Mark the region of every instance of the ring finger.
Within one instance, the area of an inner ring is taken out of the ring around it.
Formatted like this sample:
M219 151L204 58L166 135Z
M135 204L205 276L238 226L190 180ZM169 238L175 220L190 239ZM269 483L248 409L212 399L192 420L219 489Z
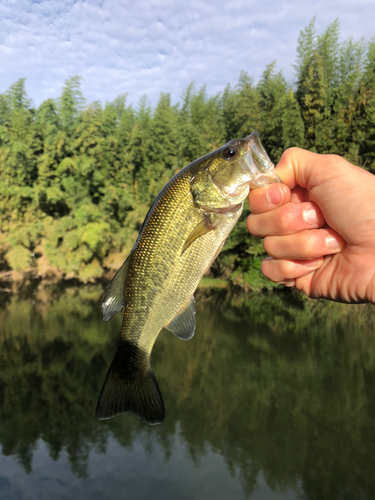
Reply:
M309 260L337 253L343 250L345 246L345 242L341 236L333 230L329 228L306 230L292 235L280 236L266 236L263 243L264 248L268 255L276 259L286 259Z

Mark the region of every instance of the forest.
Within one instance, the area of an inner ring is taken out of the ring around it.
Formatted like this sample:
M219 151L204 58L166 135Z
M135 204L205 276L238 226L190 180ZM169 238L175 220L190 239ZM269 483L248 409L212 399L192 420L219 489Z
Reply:
M80 88L80 76L72 76L66 82L58 99L47 99L36 108L26 93L24 79L19 80L0 96L0 280L16 280L26 276L45 279L91 281L113 274L131 250L143 220L154 198L165 183L184 166L230 140L257 131L272 161L276 163L285 149L296 146L320 153L340 154L353 163L375 173L375 39L354 41L351 37L341 43L338 19L329 25L323 34L317 34L314 18L300 34L297 45L294 82L287 82L282 71L276 71L276 60L267 65L257 85L245 70L241 73L237 85L226 87L222 93L210 96L204 87L196 88L193 82L183 91L179 103L172 104L170 95L163 92L153 109L145 96L137 105L129 104L126 92L111 102L86 102ZM245 225L246 211L229 238L211 273L245 289L268 286L259 271L264 254L262 242L248 235Z

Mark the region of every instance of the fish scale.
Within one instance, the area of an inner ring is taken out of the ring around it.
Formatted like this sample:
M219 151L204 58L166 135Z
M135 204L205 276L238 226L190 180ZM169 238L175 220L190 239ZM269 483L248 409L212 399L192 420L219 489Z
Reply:
M250 188L278 181L273 166L260 143L257 134L253 133L248 138L231 141L219 149L192 163L176 174L159 193L147 215L131 254L116 274L106 292L103 303L103 317L107 321L124 306L124 312L120 341L116 354L107 374L97 407L97 417L101 419L111 418L119 413L130 411L150 424L160 423L165 418L165 411L158 384L149 362L153 346L163 326L182 339L189 340L195 333L194 293L202 276L209 268L241 214L244 200Z
M188 169L183 176L176 178L159 199L141 235L137 247L133 253L130 262L135 270L131 272L133 286L125 289L125 301L132 314L133 318L137 317L137 329L134 328L133 322L129 321L124 322L123 335L137 343L140 348L150 353L160 330L173 318L192 296L202 275L210 264L212 256L230 231L234 224L224 222L228 229L220 228L213 237L209 233L195 242L181 255L183 244L196 225L202 220L202 211L194 205L190 187L190 180L195 173ZM147 281L147 294L144 299L148 306L147 312L140 306L138 297ZM164 238L167 227L170 234L169 239Z

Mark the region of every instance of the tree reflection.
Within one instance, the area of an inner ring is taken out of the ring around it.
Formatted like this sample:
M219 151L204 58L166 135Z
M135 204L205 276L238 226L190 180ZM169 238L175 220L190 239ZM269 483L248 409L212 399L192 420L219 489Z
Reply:
M67 452L73 472L81 477L87 474L86 466L91 449L105 453L110 434L123 446L131 449L136 438L150 454L155 443L161 444L168 461L178 431L184 440L192 460L197 464L210 448L222 455L231 474L238 476L247 495L251 494L261 471L270 487L277 491L302 485L307 499L375 498L374 466L375 424L375 352L373 306L348 306L322 301L310 301L288 292L241 296L228 292L200 292L197 302L197 333L190 342L184 343L166 331L160 334L153 352L153 367L159 381L167 411L165 424L151 428L132 415L126 414L104 422L95 421L94 411L103 378L113 355L120 329L121 316L106 324L100 318L101 287L63 289L39 288L33 294L9 298L0 311L0 440L3 454L16 456L27 472L31 472L33 451L39 438L47 444L51 458L56 460L63 450Z

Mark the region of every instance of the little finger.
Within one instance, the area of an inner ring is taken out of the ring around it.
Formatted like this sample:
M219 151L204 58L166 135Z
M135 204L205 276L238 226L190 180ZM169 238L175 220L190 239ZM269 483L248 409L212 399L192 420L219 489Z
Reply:
M294 286L294 280L306 275L320 268L324 262L324 258L322 257L316 259L299 261L298 260L274 259L272 257L268 257L261 263L261 271L265 277L276 283L282 284L286 284L290 286Z

